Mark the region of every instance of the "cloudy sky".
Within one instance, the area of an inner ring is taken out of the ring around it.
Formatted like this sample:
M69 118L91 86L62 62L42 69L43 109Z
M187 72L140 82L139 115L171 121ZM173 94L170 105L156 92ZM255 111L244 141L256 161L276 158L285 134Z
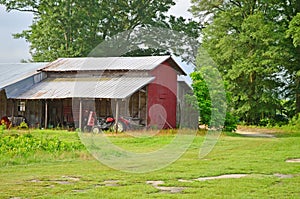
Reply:
M31 13L24 13L16 11L12 11L7 13L4 6L0 6L0 63L13 63L11 62L17 63L21 61L19 60L26 59L30 59L29 48L29 44L23 39L13 39L12 34L16 33L20 33L22 30L26 30L31 25L33 16ZM178 16L183 16L187 18L192 18L191 14L187 10L190 6L190 0L175 0L176 4L170 11L170 15L171 14Z

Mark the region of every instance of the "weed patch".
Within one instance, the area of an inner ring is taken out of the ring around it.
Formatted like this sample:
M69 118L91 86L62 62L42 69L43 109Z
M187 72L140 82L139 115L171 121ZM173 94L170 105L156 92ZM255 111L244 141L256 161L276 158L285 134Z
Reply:
M53 155L58 157L59 156L66 152L73 152L83 150L84 146L79 142L68 142L61 139L57 137L49 137L44 134L36 135L38 134L32 134L29 132L23 133L19 133L14 132L7 134L2 134L0 137L0 156L2 159L1 164L18 164L18 162L26 163L26 159L29 159L38 155L45 156L43 155L49 156Z

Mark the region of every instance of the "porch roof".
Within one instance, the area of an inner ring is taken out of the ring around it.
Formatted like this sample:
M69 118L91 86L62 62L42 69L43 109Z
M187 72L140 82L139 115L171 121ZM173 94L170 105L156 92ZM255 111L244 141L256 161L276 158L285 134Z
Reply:
M33 86L28 90L18 95L17 99L54 99L77 98L99 98L122 99L127 98L135 92L143 87L148 84L156 78L153 77L120 77L116 78L49 78Z

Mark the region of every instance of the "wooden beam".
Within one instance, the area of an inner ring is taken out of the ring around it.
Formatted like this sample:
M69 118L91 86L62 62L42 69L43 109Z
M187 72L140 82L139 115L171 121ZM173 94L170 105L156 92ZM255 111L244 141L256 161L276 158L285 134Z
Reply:
M45 101L45 129L47 129L48 123L48 103L46 99Z
M139 89L138 94L138 118L141 119L141 93Z
M82 130L82 100L80 97L79 108L79 129Z
M13 99L12 101L12 106L11 119L12 123L14 120L14 108L15 104Z
M119 101L120 100L116 99L116 110L115 121L116 129L116 133L118 133L118 129L119 115Z
M146 114L145 112L145 125L147 129L148 127L148 112L149 114L148 105L148 86L144 89L146 90L145 95L145 101L146 105L145 110Z

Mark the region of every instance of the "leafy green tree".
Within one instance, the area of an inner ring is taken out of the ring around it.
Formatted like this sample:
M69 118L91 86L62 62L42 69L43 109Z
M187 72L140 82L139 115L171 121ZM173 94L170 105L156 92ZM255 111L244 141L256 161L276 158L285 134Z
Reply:
M199 107L200 117L200 122L214 129L222 129L226 131L235 131L237 127L237 118L230 113L232 108L230 105L231 97L231 93L227 90L228 84L223 79L219 71L215 62L209 55L205 49L201 47L198 52L198 55L196 59L196 67L195 71L190 75L193 81L192 85L194 93L197 99Z
M291 79L291 85L290 87L292 91L291 94L292 94L296 97L291 97L291 98L296 100L296 113L300 113L300 55L300 6L298 6L297 8L298 13L290 20L288 30L286 31L287 35L287 37L292 39L292 44L293 42L294 48L290 46L292 55L290 61L290 63L291 63L287 69L289 70Z
M226 105L231 101L231 93L225 91L224 86L224 82L220 78L219 73L215 67L209 66L204 67L202 66L199 70L192 73L190 75L193 81L192 85L194 93L196 97L198 103L200 116L200 123L213 128L220 128L226 131L236 131L238 119L230 113L230 107Z
M200 114L200 124L203 124L208 126L210 125L211 117L211 99L209 94L209 90L207 84L204 79L200 72L194 72L190 74L190 75L193 81L192 87L198 102Z
M295 0L284 2L277 0L272 1L248 0L233 1L217 0L212 1L206 0L198 1L192 0L193 4L191 10L195 16L206 20L203 38L203 46L216 63L225 80L229 82L228 90L233 94L232 101L235 112L240 118L251 124L258 124L259 120L267 114L276 114L276 109L280 109L280 98L283 97L283 92L291 94L296 97L296 104L300 106L300 98L297 100L297 93L300 88L294 74L299 66L298 58L295 53L297 51L291 45L291 40L286 38L286 32L290 20L295 14L295 10L299 9L299 2ZM293 87L288 86L287 82L283 81L285 77L293 83Z
M127 31L129 41L133 30L138 27L146 27L150 26L161 27L182 31L186 34L197 37L199 34L199 27L197 23L180 18L166 16L166 12L175 4L173 0L116 0L118 1L104 0L99 1L91 0L42 0L38 1L32 0L0 0L0 4L5 5L8 11L15 10L26 12L32 12L34 15L34 20L29 29L15 35L16 38L25 38L30 44L30 49L32 57L34 61L51 61L61 57L75 57L86 56L100 43L110 39L115 35L121 32ZM166 53L156 49L152 50L147 49L132 53L139 55L144 55Z
M300 13L296 13L298 14L290 21L289 25L289 29L287 31L287 36L291 37L293 39L293 43L295 47L300 46Z

